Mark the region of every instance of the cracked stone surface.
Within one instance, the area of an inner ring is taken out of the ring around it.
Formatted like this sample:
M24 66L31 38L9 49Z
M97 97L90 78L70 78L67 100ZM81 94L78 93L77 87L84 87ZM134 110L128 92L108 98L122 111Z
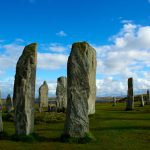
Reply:
M14 87L14 92L13 97L15 112L15 130L17 135L25 134L26 135L33 133L34 129L34 110L35 90L35 85L36 73L37 55L37 51L36 49L37 45L36 43L32 43L24 48L23 52L19 59L17 63L16 70L15 80Z
M71 53L68 59L67 68L67 100L67 110L64 134L72 137L76 137L80 138L85 136L85 134L89 132L89 123L88 114L93 113L95 112L95 108L96 90L96 53L95 49L91 47L88 43L84 42L81 42L77 43L73 43Z

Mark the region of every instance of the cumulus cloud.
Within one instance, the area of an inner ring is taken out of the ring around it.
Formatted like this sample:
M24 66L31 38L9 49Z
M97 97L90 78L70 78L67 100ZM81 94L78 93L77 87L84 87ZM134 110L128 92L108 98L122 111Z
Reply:
M68 35L62 30L57 33L55 34L60 37L64 37Z
M53 52L58 53L66 52L67 48L67 47L60 45L62 44L56 43L52 43L48 46L46 46L46 48L44 49L46 49Z
M150 35L150 26L141 26L130 23L125 23L123 27L118 34L111 37L113 44L109 45L98 46L94 46L97 52L98 63L97 66L97 73L107 77L108 76L112 77L112 81L107 78L104 79L99 83L104 82L106 86L102 85L100 88L99 92L102 94L106 93L111 95L112 94L117 92L115 91L118 91L117 93L120 93L118 90L120 90L124 93L126 93L126 89L124 92L124 90L126 86L127 78L132 77L134 78L135 87L135 91L138 92L138 91L150 88L150 79L144 75L144 73L149 71L150 69ZM115 80L115 76L117 76L118 80ZM120 87L120 84L125 87L123 88ZM145 70L143 73L142 70ZM122 79L121 81L118 79Z
M145 92L146 90L150 88L150 35L150 26L143 26L134 24L130 22L126 22L118 33L118 34L111 36L112 44L101 45L91 44L96 49L97 53L97 95L101 96L122 95L127 95L127 80L130 76L134 78L134 89L135 93ZM46 46L46 52L42 51L38 52L38 69L45 70L56 70L60 71L62 69L66 70L68 55L69 55L66 51L69 46L64 46L58 43L52 43ZM3 51L0 55L0 76L4 74L6 68L14 68L17 61L21 53L24 46L21 40L17 40L18 42L8 44L4 44L5 42L0 43L0 50ZM56 85L56 81L52 82L48 80L49 88L52 89L51 94L55 95ZM43 83L42 79L38 84L39 85ZM0 83L0 84L5 85L1 83Z
M38 68L40 69L53 70L62 69L63 67L65 70L67 65L66 64L67 62L68 56L63 54L59 54L53 53L55 54L47 53L38 53Z

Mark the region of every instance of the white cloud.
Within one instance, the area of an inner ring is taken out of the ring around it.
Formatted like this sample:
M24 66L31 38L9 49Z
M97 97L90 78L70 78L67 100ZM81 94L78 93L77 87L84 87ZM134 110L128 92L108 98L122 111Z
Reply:
M67 48L68 47L65 47L58 43L51 43L50 46L49 45L46 49L56 53L58 52L59 53L65 52Z
M117 92L117 93L121 93L118 91L122 89L123 94L127 92L123 90L127 88L125 88L126 87L127 78L132 77L134 78L135 87L135 91L138 92L138 91L150 88L150 78L146 77L146 75L141 71L146 70L150 70L150 35L150 26L141 26L129 23L123 25L123 27L119 33L111 38L113 42L113 44L109 45L98 46L94 46L97 52L97 57L98 61L97 68L97 73L100 74L104 74L102 75L106 77L108 76L113 78L117 75L117 80L108 80L108 78L101 79L101 82L104 82L101 87L98 94L106 94L110 95ZM120 84L124 86L125 86L124 89L120 87ZM116 88L117 86L118 90Z
M55 34L60 37L64 37L68 35L62 30L57 33Z
M53 53L55 54L47 53L38 53L38 68L40 69L53 70L62 69L62 68L66 69L68 56L63 54L59 54Z
M142 91L146 91L146 89L150 88L150 46L150 26L142 26L131 23L125 23L119 33L111 37L112 44L104 45L97 45L93 44L92 46L96 49L97 53L97 76L99 77L97 80L97 95L126 95L127 87L127 80L130 76L134 78L134 87L135 93ZM45 52L47 53L42 52L38 52L38 69L49 70L59 70L67 68L67 63L68 55L66 51L69 46L63 46L57 43L53 43L46 46L46 50L50 50ZM8 68L15 68L15 65L24 47L21 41L18 43L12 43L8 44L0 43L0 47L4 52L0 54L0 75L3 75L5 70ZM52 83L48 81L49 87L52 89L51 94L55 95L56 81ZM40 85L43 81L41 80Z

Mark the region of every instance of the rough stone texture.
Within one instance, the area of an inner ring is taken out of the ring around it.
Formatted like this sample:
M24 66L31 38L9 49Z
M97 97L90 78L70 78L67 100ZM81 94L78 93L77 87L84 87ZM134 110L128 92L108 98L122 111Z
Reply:
M13 106L12 99L10 95L9 93L6 99L6 110L7 112L11 112L13 110Z
M144 99L142 94L141 97L141 107L144 107Z
M48 86L45 80L39 89L39 106L40 108L47 107L48 109Z
M0 132L3 132L3 128L2 115L2 108L1 95L1 90L0 92Z
M56 93L57 99L56 97L57 103L57 111L61 111L64 112L66 110L67 106L67 78L65 77L61 77L57 79L57 84Z
M116 99L117 98L113 97L113 106L116 106Z
M37 52L36 48L37 46L36 42L25 47L22 54L17 63L16 70L15 80L14 87L14 92L13 96L15 111L15 130L17 135L19 135L23 134L27 135L33 132L34 130L34 110L35 90L35 84L36 72L37 56Z
M72 45L72 48L71 53L68 59L67 70L67 109L65 127L64 134L73 137L81 138L85 136L85 134L89 132L89 127L88 110L89 112L88 105L88 101L90 105L91 104L90 108L90 112L94 112L95 110L95 100L96 86L95 81L96 61L96 52L88 43L84 42L79 42L81 43L76 43Z
M133 110L134 108L134 100L133 87L133 80L134 79L130 78L128 80L128 97L127 101L126 110Z
M146 104L148 104L149 106L150 102L150 93L148 89L147 91L147 97Z

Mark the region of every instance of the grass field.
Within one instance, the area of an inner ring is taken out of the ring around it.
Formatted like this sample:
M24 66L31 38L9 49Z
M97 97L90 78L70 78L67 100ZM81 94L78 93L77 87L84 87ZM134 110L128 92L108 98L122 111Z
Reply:
M96 140L95 140L90 143L86 144L65 143L59 142L59 138L63 131L64 123L64 114L59 114L55 115L55 113L41 113L43 114L36 113L35 132L38 136L37 140L30 142L17 142L12 140L11 137L14 133L14 126L13 122L8 121L4 121L4 129L8 136L4 139L0 139L0 150L81 150L100 150L98 149L105 150L150 150L150 105L146 105L143 107L139 107L138 101L135 105L135 111L125 111L125 103L119 103L113 108L111 103L100 103L96 104L96 114L90 117L90 131L94 136Z

